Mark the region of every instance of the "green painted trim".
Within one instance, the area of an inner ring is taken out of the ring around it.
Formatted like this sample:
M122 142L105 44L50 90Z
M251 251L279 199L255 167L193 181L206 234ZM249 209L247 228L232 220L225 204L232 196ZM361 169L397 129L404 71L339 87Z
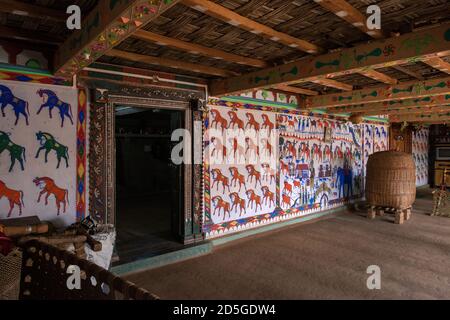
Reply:
M208 242L201 244L157 256L128 263L112 267L110 271L120 276L131 273L144 270L148 270L160 267L177 262L197 257L211 253L213 247L211 242Z
M297 110L297 105L293 104L288 104L257 99L243 97L237 96L226 96L218 98L221 99L219 100L234 102L250 104L263 106L274 107L281 107L290 109Z
M329 215L343 211L347 208L345 205L336 208L308 215L301 217L290 219L285 221L272 223L272 224L245 231L220 238L215 239L211 239L213 246L220 246L236 240L259 234L266 232L275 230L286 227L292 225L306 222L311 220L320 218Z
M47 70L35 69L19 66L12 65L0 63L0 70L2 71L13 72L29 74L44 76L49 77L53 77L53 75Z

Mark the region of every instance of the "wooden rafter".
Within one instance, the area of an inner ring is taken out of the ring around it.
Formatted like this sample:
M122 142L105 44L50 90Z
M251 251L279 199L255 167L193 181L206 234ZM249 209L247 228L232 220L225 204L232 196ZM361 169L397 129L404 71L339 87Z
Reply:
M388 84L397 84L398 82L398 80L388 76L378 71L369 69L370 70L365 70L358 73L364 76L375 80L381 82Z
M229 24L237 27L265 37L272 40L272 41L279 42L296 49L313 54L319 53L323 51L320 47L305 40L299 39L284 33L275 30L267 26L254 21L238 14L220 5L208 0L183 0L183 3L194 9L223 21Z
M77 73L103 55L129 36L134 32L142 27L182 0L130 0L128 1L99 1L97 5L83 21L83 28L74 32L59 48L55 55L55 74L59 76L69 77Z
M429 58L439 55L450 55L450 22L435 27L383 40L357 46L353 48L347 48L340 51L312 57L282 65L253 72L243 75L223 80L213 81L211 87L211 94L217 96L248 91L265 87L316 80L324 77L329 78L363 71L369 69L377 69L404 64L421 59Z
M321 79L312 80L309 82L311 82L325 86L334 88L345 91L349 91L353 90L353 86L348 84L343 83L332 79L323 78Z
M297 87L285 85L279 85L274 88L277 89L284 91L298 94L305 95L313 96L318 95L318 92L316 91L311 90Z
M361 105L348 105L336 107L331 107L327 109L328 112L333 113L367 113L384 114L384 112L389 111L401 110L413 108L424 108L443 105L450 104L450 95L438 95L440 96L426 97L420 98L399 100L395 100L373 103L369 103Z
M194 54L211 57L217 59L222 59L231 62L239 64L248 65L260 68L267 67L268 65L265 61L241 56L233 54L220 50L213 48L211 48L196 44L168 37L151 32L143 30L137 30L132 36L142 40L154 42L160 45L170 47L189 52Z
M383 38L383 33L379 30L372 30L368 29L367 24L367 16L363 15L360 11L344 0L313 0L317 3L324 8L332 12L341 18L350 23L355 27L374 38L379 39Z
M434 58L430 58L422 60L425 63L432 67L445 73L450 74L450 63L447 62L442 59L443 58L437 57L432 57Z
M416 72L410 70L405 67L404 67L400 65L392 65L394 66L390 66L394 69L410 76L417 79L418 80L424 80L424 77L420 74Z
M213 75L223 77L225 77L236 74L230 71L212 67L202 65L164 58L157 57L146 55L138 54L130 52L115 49L111 49L113 50L108 51L105 55L119 58L127 60L155 65L159 65L171 68Z
M433 79L425 81L404 83L392 86L388 86L362 89L363 90L357 90L347 93L341 93L325 95L314 97L308 97L305 102L305 107L309 109L334 107L338 106L355 105L366 103L381 102L395 100L412 99L424 97L429 97L450 94L450 77L445 78Z
M64 12L31 4L25 3L20 1L10 0L2 0L0 3L0 12L30 17L41 18L46 17L58 21L64 21L67 19L68 15Z

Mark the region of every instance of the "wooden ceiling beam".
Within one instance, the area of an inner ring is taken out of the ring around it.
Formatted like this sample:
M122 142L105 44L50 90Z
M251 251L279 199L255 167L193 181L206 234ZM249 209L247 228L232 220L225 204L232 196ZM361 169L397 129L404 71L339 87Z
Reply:
M354 86L347 84L331 79L323 78L320 79L312 80L310 82L324 86L329 87L330 87L345 91L352 91Z
M421 107L411 107L407 109L393 110L386 111L382 113L375 111L364 112L363 115L365 116L386 115L407 115L418 114L439 113L446 112L450 111L450 109L448 106L438 105L439 106Z
M2 0L0 3L0 12L8 13L10 14L36 18L49 18L53 20L60 21L64 21L67 19L68 15L64 12L44 7L13 0Z
M421 61L436 69L448 74L450 74L450 63L447 62L442 59L443 58L437 57L432 57L434 58L428 58Z
M308 97L305 101L305 107L309 109L337 107L338 106L354 105L395 100L411 99L450 94L450 77L433 79L425 81L402 83L397 85L369 88L353 91L346 93L341 93L317 96L318 97Z
M70 37L60 46L55 55L54 65L55 67L55 75L68 78L77 73L103 55L139 29L158 17L164 12L182 0L156 0L152 1L144 0L130 0L128 1L99 1L83 21L83 28L72 33Z
M229 62L261 68L267 67L268 65L265 61L241 56L233 54L220 50L213 48L207 47L193 43L187 42L181 40L168 37L151 32L143 30L137 30L133 35L133 37L146 41L150 41L162 46L167 46L194 54L199 55L205 56L217 59L222 59Z
M283 85L282 84L275 87L275 89L278 89L284 91L298 94L305 95L313 96L318 95L318 92L316 91L311 90L297 87L285 85Z
M416 72L410 70L405 67L404 67L400 65L392 65L394 66L390 66L394 69L410 76L417 79L418 80L424 80L424 77L420 74Z
M376 39L382 39L384 36L381 30L372 30L368 29L367 24L367 16L363 15L360 11L344 0L313 0L318 4L324 8L332 12L339 17L351 24L355 27L359 29L363 32Z
M450 55L450 23L444 23L434 27L382 40L378 40L351 48L345 48L339 51L311 57L282 65L253 72L224 80L213 81L211 85L211 95L218 96L249 91L256 89L284 84L296 83L326 78L331 78L372 69L377 69L410 63L413 59L415 61L419 58L429 58L440 55ZM418 50L417 43L421 43L425 39L432 39L436 41L429 41Z
M407 115L394 115L389 117L389 121L392 123L401 122L399 123L406 122L419 122L424 123L431 122L435 123L439 122L444 123L450 123L450 110L440 113L419 114Z
M440 95L438 96L428 97L412 99L396 100L372 103L369 103L361 105L349 105L337 107L332 107L327 109L328 112L333 113L364 113L368 112L380 114L384 114L384 112L389 111L401 110L418 107L419 108L423 107L424 108L443 105L450 104L450 95Z
M10 39L23 40L30 42L38 43L42 43L54 45L58 45L64 41L61 37L47 34L30 30L26 30L17 28L12 28L4 26L0 26L0 38Z
M139 54L134 53L115 49L112 49L104 55L119 58L131 61L144 63L154 65L158 65L171 68L200 73L218 76L222 77L226 77L231 75L235 75L236 73L230 71L217 68L213 67L205 66L197 64L184 62L182 61Z
M391 84L393 85L398 83L398 80L388 76L378 71L369 69L368 70L360 71L359 74L377 81L387 84Z
M184 4L196 10L225 22L236 27L240 28L265 37L271 40L311 54L316 54L324 51L323 49L316 45L305 40L299 39L284 33L275 30L267 26L254 21L238 14L220 5L208 0L183 0Z

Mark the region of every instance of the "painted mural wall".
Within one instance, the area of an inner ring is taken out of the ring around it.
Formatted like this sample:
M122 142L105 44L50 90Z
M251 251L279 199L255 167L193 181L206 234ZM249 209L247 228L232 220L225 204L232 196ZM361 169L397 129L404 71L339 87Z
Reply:
M413 156L416 166L416 186L423 186L428 184L428 163L429 141L429 128L423 128L417 131L413 131L412 138L412 152Z
M84 131L85 127L79 125L80 121L85 125L86 105L86 97L84 93L79 95L77 89L69 87L47 85L38 83L27 83L11 81L0 81L0 105L1 109L0 122L0 219L38 215L41 220L52 221L57 227L74 223L80 208L84 212L84 205L77 207L81 200L78 190L85 194L85 184L76 184L81 181L77 177L84 177L85 156ZM84 164L78 160L84 159Z
M376 151L388 150L388 126L381 124L364 124L358 125L325 115L306 114L296 111L279 112L279 109L219 100L210 100L210 109L204 120L204 215L203 232L210 238L267 224L306 215L341 206L352 199L359 198L363 195L365 152L369 155ZM233 136L230 129L238 130Z

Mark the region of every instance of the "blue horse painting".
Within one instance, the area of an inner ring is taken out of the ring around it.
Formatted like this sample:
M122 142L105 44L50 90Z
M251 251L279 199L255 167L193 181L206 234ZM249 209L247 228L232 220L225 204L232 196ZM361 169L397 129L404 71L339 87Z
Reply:
M16 125L18 124L19 116L22 115L25 117L26 125L30 125L28 119L29 113L28 102L14 96L11 90L6 86L0 84L0 103L2 115L4 118L6 115L4 110L8 105L12 106L16 117L15 124Z
M73 126L73 117L72 112L71 105L59 99L55 92L49 90L43 89L37 91L38 95L44 99L44 103L40 107L37 113L38 115L42 110L43 108L48 107L49 111L49 117L52 118L52 111L55 107L59 109L59 113L61 118L61 127L63 127L65 118L66 116L70 121Z
M353 181L353 174L352 169L338 168L337 173L337 185L339 192L339 198L341 198L341 195L347 198L353 195L352 185ZM347 186L347 188L344 187Z

